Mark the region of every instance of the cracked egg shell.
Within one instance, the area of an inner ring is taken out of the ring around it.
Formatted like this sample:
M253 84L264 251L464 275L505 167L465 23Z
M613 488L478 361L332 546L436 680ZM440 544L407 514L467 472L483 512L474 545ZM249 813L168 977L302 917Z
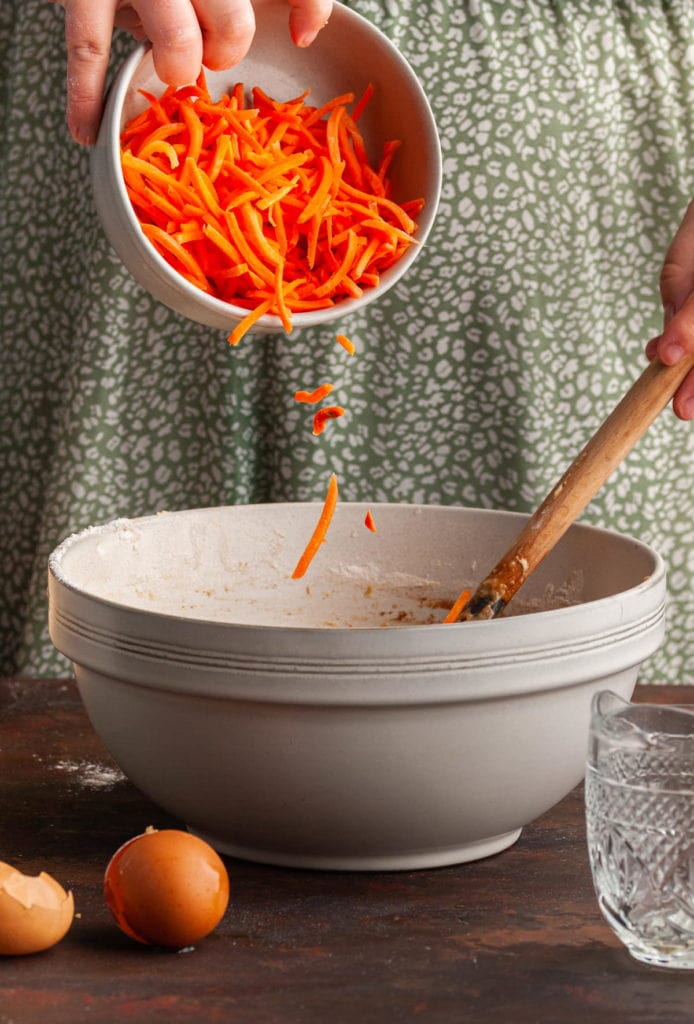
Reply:
M74 900L71 892L66 892L58 882L44 871L35 876L27 875L6 863L0 861L0 955L19 955L35 953L49 948L61 940L70 928L74 915Z

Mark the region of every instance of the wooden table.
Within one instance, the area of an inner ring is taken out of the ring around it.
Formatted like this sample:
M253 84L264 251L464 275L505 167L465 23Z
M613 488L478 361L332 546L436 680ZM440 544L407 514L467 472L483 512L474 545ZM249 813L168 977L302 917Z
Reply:
M649 968L632 960L602 920L593 894L586 852L581 786L523 833L517 845L497 856L468 865L419 872L356 874L281 869L228 860L233 900L219 928L191 952L167 952L135 944L117 930L101 897L104 866L120 843L149 826L177 825L123 778L89 725L72 680L0 679L0 857L31 873L46 870L74 892L78 916L65 940L48 952L25 958L0 958L0 1024L110 1024L165 1021L169 1024L314 1024L393 1024L410 1021L481 1024L692 1024L694 1020L694 973ZM693 703L694 687L640 688L639 699Z

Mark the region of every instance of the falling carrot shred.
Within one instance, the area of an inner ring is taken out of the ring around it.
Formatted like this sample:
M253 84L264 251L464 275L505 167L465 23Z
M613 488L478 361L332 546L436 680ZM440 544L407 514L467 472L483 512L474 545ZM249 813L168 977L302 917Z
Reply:
M325 501L316 526L292 574L293 580L303 577L325 538L337 504L338 496L338 485L336 476L333 472L330 477Z
M313 417L313 427L312 434L317 435L322 433L326 425L327 421L338 418L344 415L345 409L340 406L334 405L324 407L318 410Z
M364 521L364 524L371 532L376 533L377 531L373 517L371 511L367 510Z
M265 312L279 318L286 332L291 331L293 313L330 307L379 284L381 273L395 263L415 240L416 217L424 202L417 198L401 205L392 200L388 170L399 143L387 140L375 168L370 165L357 121L375 92L370 84L355 105L353 93L341 94L319 108L307 104L308 92L282 103L254 87L248 104L240 82L218 100L212 100L202 73L195 85L168 89L158 98L143 91L149 106L128 123L121 135L121 161L125 185L143 230L163 258L192 284L219 299L249 311L228 339L235 345ZM342 335L341 344L352 353L354 348Z
M258 319L268 311L271 305L270 300L266 300L254 309L241 320L230 334L228 339L229 343L233 346L237 345L243 336Z
M334 385L326 383L319 386L312 391L302 390L297 390L294 395L295 401L301 403L315 404L330 394L333 390Z
M470 598L472 591L469 589L464 589L461 593L443 620L444 624L455 623Z
M347 351L349 355L354 355L356 351L355 346L351 340L342 333L337 333L336 338L337 342Z

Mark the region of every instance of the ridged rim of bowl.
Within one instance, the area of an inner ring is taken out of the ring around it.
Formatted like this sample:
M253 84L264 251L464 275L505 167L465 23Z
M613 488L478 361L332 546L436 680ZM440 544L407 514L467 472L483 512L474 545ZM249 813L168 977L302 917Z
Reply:
M465 673L468 694L480 690L488 696L547 688L538 677L539 666L553 665L555 684L579 683L595 676L595 658L599 656L606 671L620 671L641 662L658 648L665 625L665 568L661 556L649 546L626 535L586 524L576 524L576 528L614 537L637 546L653 561L653 572L635 586L614 595L570 606L489 621L426 625L330 627L226 623L202 618L191 618L137 608L87 594L69 582L61 571L61 560L70 547L96 532L91 527L66 539L49 557L49 626L54 643L66 657L99 671L115 659L137 683L186 691L194 674L196 692L228 697L224 679L232 672L246 681L234 683L256 699L262 693L287 700L306 700L324 683L323 695L328 703L350 702L354 697L354 678L359 677L358 689L369 702L386 702L406 696L422 673L438 677L431 690L416 699L450 699L461 694L460 673ZM116 520L95 530L114 529L125 522L142 524L157 517L149 516L133 520ZM527 641L530 619L541 639ZM367 504L343 502L343 506L361 511ZM318 513L319 503L294 503ZM492 512L524 520L527 516L512 512ZM433 506L402 505L411 510ZM509 691L509 672L515 680Z

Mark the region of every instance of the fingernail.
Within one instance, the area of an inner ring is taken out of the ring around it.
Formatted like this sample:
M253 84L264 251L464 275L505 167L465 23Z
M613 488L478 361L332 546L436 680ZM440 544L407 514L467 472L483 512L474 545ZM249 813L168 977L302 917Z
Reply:
M689 398L685 400L682 404L682 408L683 418L688 419L694 419L694 396L690 396Z
M684 349L679 342L673 341L662 346L661 353L661 359L671 365L677 363L685 354Z
M298 47L305 48L311 45L315 39L318 33L316 32L305 32L295 40Z
M81 145L88 146L92 145L95 141L95 132L93 126L89 124L83 125L73 121L72 119L68 117L68 129L74 141Z
M93 131L86 129L77 128L75 134L75 139L80 145L88 147L93 145L96 140Z

